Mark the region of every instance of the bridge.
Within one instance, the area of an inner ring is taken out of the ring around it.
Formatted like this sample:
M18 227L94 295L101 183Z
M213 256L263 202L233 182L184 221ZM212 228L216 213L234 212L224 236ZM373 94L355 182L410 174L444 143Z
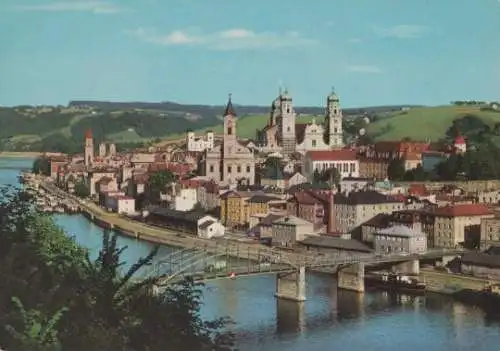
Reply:
M339 288L360 292L364 292L364 275L366 266L390 265L392 269L404 274L419 274L420 261L431 260L439 260L448 261L463 253L463 250L435 250L417 255L398 254L379 256L372 254L354 255L344 254L318 255L307 252L299 253L269 248L257 244L253 245L241 245L236 242L226 240L176 251L160 259L136 279L159 278L158 287L179 283L188 275L196 281L202 281L274 274L276 278L276 297L298 301L305 301L305 271L319 272L336 275Z

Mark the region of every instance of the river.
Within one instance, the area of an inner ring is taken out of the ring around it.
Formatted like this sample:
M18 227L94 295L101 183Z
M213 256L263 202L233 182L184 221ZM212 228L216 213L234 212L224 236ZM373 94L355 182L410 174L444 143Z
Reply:
M274 298L275 280L274 276L262 276L210 282L205 285L202 312L203 316L207 318L230 316L235 323L233 327L240 350L277 351L285 350L289 351L302 350L314 351L341 350L399 350L403 348L407 351L420 350L433 351L456 350L486 350L491 351L500 349L500 318L487 315L482 310L461 304L441 295L430 295L423 297L415 297L388 294L383 292L359 294L337 290L333 278L310 275L307 279L307 301L301 305L292 302L278 301ZM102 230L82 216L54 215L55 221L80 244L88 248L95 257L101 244ZM31 159L2 159L0 161L0 184L17 184L18 169L30 167ZM121 236L119 244L128 246L123 259L126 263L131 264L151 250L151 244ZM167 254L172 249L164 247L159 255Z

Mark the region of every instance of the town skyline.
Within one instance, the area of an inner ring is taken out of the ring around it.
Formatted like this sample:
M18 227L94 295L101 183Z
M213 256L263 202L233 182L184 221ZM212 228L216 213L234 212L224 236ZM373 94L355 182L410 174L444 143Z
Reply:
M1 30L9 34L0 38L3 54L1 59L0 74L4 79L0 87L0 105L48 105L65 104L71 100L132 101L173 101L185 104L223 105L229 92L237 105L268 105L277 94L279 86L288 88L296 106L320 106L334 85L345 107L412 104L419 105L440 105L461 99L493 101L498 99L496 83L500 77L499 48L492 44L500 28L497 18L500 2L492 0L476 4L447 0L428 6L424 4L405 4L404 8L397 8L395 0L384 0L371 5L368 0L354 6L343 0L324 2L316 7L300 4L283 7L281 3L258 1L249 4L238 0L228 5L218 0L208 5L199 1L175 1L167 3L149 0L139 6L131 1L9 1L0 4Z

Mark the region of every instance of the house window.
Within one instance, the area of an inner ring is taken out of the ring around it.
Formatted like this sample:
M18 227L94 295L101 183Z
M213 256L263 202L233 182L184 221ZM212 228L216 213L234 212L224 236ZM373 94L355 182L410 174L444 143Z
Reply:
M316 143L317 144L315 139L313 139L312 142L312 146L315 147L316 147Z
M355 165L354 163L350 163L350 171L348 172L352 173L355 173Z
M237 173L241 173L241 166L238 165L237 168Z
M227 129L227 133L228 135L232 135L232 127L228 127Z
M247 165L246 168L246 172L249 173L251 172L251 168L250 165Z
M227 172L230 173L232 172L232 167L230 166L227 167Z
M214 172L214 167L215 166L211 165L209 167L209 172L212 173Z

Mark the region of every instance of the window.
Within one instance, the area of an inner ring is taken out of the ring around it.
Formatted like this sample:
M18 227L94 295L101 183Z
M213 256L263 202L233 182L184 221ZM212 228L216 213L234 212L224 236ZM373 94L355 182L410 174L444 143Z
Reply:
M287 132L290 132L291 129L288 125L287 130Z
M312 142L312 146L315 147L316 147L316 143L317 144L315 139L313 139Z
M212 173L214 172L214 167L215 166L211 165L209 167L209 172Z
M355 171L355 165L354 163L350 163L350 168L349 172L352 173L356 172Z
M246 168L246 172L249 173L251 172L251 168L250 165L247 165Z
M232 172L232 167L230 166L227 167L227 172L230 173Z
M237 168L237 173L241 173L241 166L238 165Z
M334 133L338 133L338 129L336 126L334 129Z
M227 129L227 133L228 135L232 135L232 127L228 127Z

